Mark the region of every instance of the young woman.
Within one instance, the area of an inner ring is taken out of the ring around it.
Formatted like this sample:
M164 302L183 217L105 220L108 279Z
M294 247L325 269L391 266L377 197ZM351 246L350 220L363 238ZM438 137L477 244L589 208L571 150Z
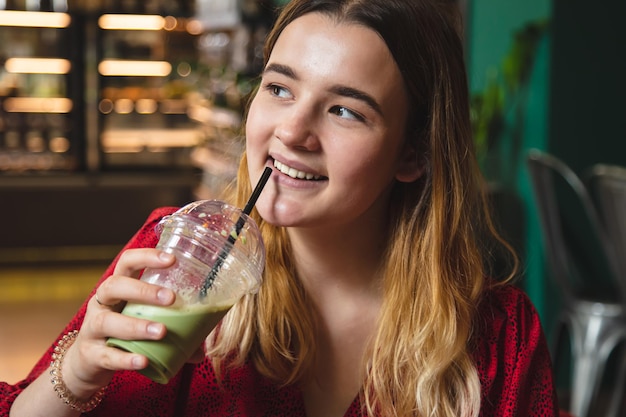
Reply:
M143 268L169 265L174 260L153 248L157 240L152 227L174 208L157 210L105 273L102 281L63 333L80 330L63 345L62 389L72 408L59 399L49 380L50 349L24 381L14 386L1 385L0 416L73 416L91 408L93 416L526 416L558 415L549 357L538 316L526 296L506 281L515 275L515 267L502 280L493 266L496 254L510 252L492 226L472 145L463 54L453 2L433 0L293 0L285 7L267 40L262 80L249 108L246 123L247 148L240 167L234 202L242 207L265 166L274 170L256 206L255 219L262 228L268 256L261 290L237 304L207 341L206 352L166 385L156 384L133 371L147 366L146 357L106 347L105 338L159 339L167 332L163 325L119 315L123 301L169 306L176 298L172 292L134 279Z

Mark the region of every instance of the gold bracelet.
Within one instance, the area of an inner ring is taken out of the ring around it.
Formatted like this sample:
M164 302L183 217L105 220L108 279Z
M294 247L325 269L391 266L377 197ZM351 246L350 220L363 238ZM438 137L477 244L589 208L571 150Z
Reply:
M62 365L64 357L67 351L74 342L78 334L78 330L74 330L63 336L59 341L52 355L51 368L50 375L52 376L51 380L54 390L62 401L72 409L84 413L91 411L98 406L103 399L106 387L102 388L97 392L87 401L82 401L73 395L64 382L62 376Z

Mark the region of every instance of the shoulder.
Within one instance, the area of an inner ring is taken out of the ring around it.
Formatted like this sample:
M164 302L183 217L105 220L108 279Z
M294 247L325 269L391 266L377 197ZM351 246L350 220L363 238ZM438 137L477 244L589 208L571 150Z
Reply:
M168 215L172 214L181 207L169 206L165 206L163 207L159 207L154 209L149 215L146 221L146 223L154 222L158 222L164 217Z
M516 415L539 416L555 416L557 411L551 361L540 318L533 304L524 291L512 285L502 285L487 289L479 307L473 336L474 358L481 382L483 394L483 404L481 416L511 416Z
M480 303L478 311L478 317L485 323L493 325L501 322L505 322L509 325L514 325L521 321L525 321L529 320L533 322L539 320L537 312L533 304L525 292L521 289L513 285L506 284L491 287L486 290Z
M544 343L544 335L540 318L532 302L524 291L512 285L503 285L490 288L485 293L478 308L474 337L478 350L494 354L498 351L498 356L502 359L502 353L506 352L510 355L522 355L523 351L537 348L537 343Z

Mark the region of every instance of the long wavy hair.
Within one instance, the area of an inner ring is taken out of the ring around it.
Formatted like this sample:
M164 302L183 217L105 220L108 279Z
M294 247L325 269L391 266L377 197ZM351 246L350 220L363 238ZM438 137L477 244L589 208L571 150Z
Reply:
M402 416L477 416L479 411L481 395L479 378L472 358L472 337L478 333L477 308L486 289L516 275L517 259L512 249L498 234L492 222L481 176L475 157L470 127L468 92L458 11L454 2L434 0L292 0L282 11L266 41L265 63L285 26L306 13L321 13L342 23L363 25L378 33L385 42L401 72L410 99L409 124L406 128L406 139L416 150L425 174L413 183L395 183L390 201L391 219L384 276L384 298L379 318L363 366L366 377L361 394L363 406L369 415ZM227 365L237 366L249 361L263 375L283 385L296 384L306 379L315 358L315 323L306 294L295 273L290 243L285 230L267 223L254 211L253 216L260 226L266 245L267 255L264 282L258 294L246 297L229 312L221 326L208 340L208 352L218 373ZM240 165L234 197L236 204L243 206L251 191L245 154ZM494 266L500 252L511 261L501 276Z

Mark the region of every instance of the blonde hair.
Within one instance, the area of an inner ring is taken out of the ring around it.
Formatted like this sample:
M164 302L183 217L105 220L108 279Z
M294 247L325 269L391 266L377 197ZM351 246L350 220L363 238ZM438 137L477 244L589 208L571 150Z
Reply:
M511 279L517 268L517 258L509 245L500 237L492 223L479 169L475 159L469 123L467 88L458 25L446 3L430 0L292 0L280 16L266 43L266 60L282 30L294 19L306 13L317 12L365 25L381 34L400 69L412 100L411 123L407 128L407 138L417 151L426 173L415 183L395 183L391 199L392 222L389 233L384 279L384 297L378 322L363 365L366 373L362 394L363 404L369 415L400 416L477 416L479 411L481 395L479 378L472 357L472 338L477 330L477 308L487 287L496 283L485 278L495 275L494 258L501 250L513 262L504 278ZM227 365L239 366L248 360L263 375L285 386L306 380L315 358L315 322L304 291L295 274L289 240L284 229L267 224L254 210L252 216L259 224L266 244L267 258L263 284L258 294L244 299L229 312L218 331L209 340L209 354L218 373ZM233 201L243 207L251 191L245 154L240 165Z

